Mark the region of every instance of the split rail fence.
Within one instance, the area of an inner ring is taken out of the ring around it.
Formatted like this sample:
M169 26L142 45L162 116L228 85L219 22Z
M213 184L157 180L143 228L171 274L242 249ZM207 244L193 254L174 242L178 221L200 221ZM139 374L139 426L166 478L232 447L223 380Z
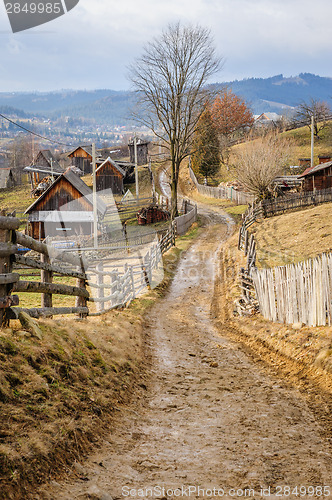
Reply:
M93 259L93 263L84 257L84 250L79 248L72 252L47 245L19 232L20 220L11 216L0 215L0 327L8 325L10 319L17 319L22 311L35 318L59 315L74 314L82 318L91 315L101 314L113 308L126 306L142 292L162 280L162 254L175 245L176 234L183 234L197 218L197 207L186 202L185 207L186 213L178 217L158 239L155 232L154 241L132 248L131 254L124 253L122 257L112 258L107 251L105 258ZM20 308L18 293L41 293L41 307L27 308ZM64 295L75 298L75 307L53 307L53 295ZM76 286L71 286L53 282L54 276L63 276L76 280ZM36 276L40 275L40 281L29 281L24 279L28 274L18 272L23 269L32 269ZM18 244L33 251L33 257L19 254ZM89 305L96 303L97 311L93 313ZM105 249L101 248L101 255L105 255ZM128 251L131 247L125 247Z

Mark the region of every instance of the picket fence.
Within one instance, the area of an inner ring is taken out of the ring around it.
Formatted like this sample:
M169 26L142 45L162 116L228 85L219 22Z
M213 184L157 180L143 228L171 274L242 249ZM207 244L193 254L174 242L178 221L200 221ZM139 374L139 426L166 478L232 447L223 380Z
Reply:
M198 183L196 176L191 167L189 167L189 172L191 180L193 181L199 193L205 196L218 199L228 199L232 201L238 205L244 205L252 203L255 201L255 196L245 192L239 191L232 187L215 187L203 185Z
M332 311L332 252L304 262L267 269L252 268L251 272L261 313L265 318L272 321L290 324L301 323L314 327L318 326L331 325Z

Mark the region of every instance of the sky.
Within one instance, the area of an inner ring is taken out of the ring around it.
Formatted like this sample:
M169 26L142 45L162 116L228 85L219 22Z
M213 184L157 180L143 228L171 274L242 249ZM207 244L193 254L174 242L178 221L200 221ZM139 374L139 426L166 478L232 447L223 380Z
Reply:
M282 73L286 76L294 76L302 72L307 72L332 77L331 57L332 49L332 4L331 0L120 0L80 0L78 5L63 16L41 26L18 33L12 34L4 3L0 1L0 91L44 91L66 89L102 89L126 90L131 87L127 78L128 66L141 54L145 44L154 37L158 36L169 23L180 21L184 24L199 24L210 29L219 55L223 57L223 67L213 80L220 82L253 77L267 77Z

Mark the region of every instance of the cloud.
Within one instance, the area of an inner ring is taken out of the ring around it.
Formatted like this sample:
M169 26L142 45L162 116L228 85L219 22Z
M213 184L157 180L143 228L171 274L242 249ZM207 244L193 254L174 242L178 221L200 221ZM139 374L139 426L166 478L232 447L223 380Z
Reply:
M254 76L268 76L281 73L289 75L301 72L312 72L325 75L329 72L328 61L331 53L330 22L332 15L332 2L328 0L237 0L162 0L158 2L150 0L111 2L107 0L80 0L77 7L64 16L44 26L14 35L9 32L9 25L4 8L0 9L0 43L3 67L7 68L0 81L0 90L16 90L74 88L128 88L126 77L126 67L140 54L145 43L158 34L169 23L179 20L209 27L214 35L217 49L225 58L224 70L218 77L218 81Z

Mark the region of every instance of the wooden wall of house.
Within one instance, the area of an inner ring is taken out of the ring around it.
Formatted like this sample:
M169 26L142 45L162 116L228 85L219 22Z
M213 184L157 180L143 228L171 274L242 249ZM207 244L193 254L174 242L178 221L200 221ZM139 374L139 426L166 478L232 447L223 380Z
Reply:
M77 167L81 169L84 174L87 174L92 173L92 164L91 166L92 159L91 155L90 155L85 151L80 148L68 156L72 159L72 164Z
M90 222L76 222L72 224L66 223L66 230L63 231L59 230L61 226L59 223L52 223L48 222L45 229L45 222L30 222L28 228L28 234L32 237L37 240L43 240L47 236L52 236L50 237L58 236L62 238L69 236L74 236L85 235L89 236L93 234L93 224Z
M124 190L123 183L123 177L119 171L110 163L106 163L105 165L96 172L96 187L97 191L103 191L101 190L111 189L113 194L122 194Z
M303 187L305 191L321 190L328 189L332 188L332 166L326 169L318 172L305 178L304 186Z
M49 211L58 210L65 205L69 203L71 204L65 209L76 211L92 211L92 205L88 202L86 198L81 195L63 176L58 182L54 184L52 189L37 203L34 209L36 211ZM71 203L75 200L78 203Z

